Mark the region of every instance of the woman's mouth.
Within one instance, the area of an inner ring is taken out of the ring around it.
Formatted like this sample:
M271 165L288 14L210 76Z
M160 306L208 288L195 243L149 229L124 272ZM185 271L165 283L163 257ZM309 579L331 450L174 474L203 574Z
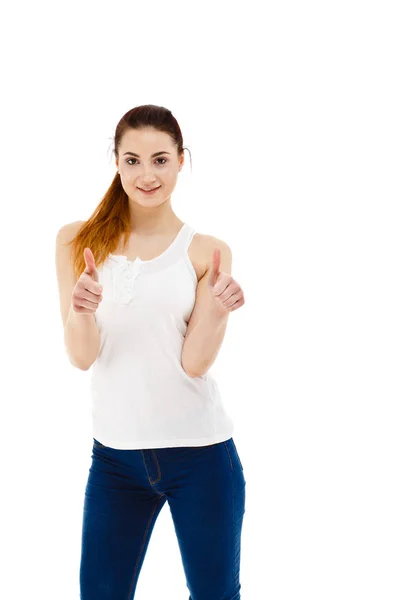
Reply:
M146 190L148 189L137 188L145 194L148 195L154 194L161 186L159 186L157 187L152 189Z

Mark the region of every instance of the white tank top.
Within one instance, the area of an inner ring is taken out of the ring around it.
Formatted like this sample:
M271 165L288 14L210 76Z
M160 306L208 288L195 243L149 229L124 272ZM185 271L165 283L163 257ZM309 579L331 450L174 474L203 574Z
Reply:
M137 449L209 445L227 440L233 435L233 424L223 407L218 387L209 370L204 376L192 378L186 374L181 364L181 354L187 326L195 301L197 281L196 273L188 255L188 249L195 233L194 229L185 223L172 243L161 255L147 262L138 258L130 262L125 256L110 254L105 262L98 268L99 280L103 287L103 299L94 315L100 331L100 351L91 371L93 437L106 446L118 449Z

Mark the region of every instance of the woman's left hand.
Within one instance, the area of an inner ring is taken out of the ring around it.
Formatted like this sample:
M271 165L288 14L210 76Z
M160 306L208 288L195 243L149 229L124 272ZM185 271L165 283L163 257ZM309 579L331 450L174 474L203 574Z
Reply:
M241 307L245 302L243 291L238 283L227 273L221 272L219 271L220 263L220 250L215 248L213 256L213 260L209 275L208 283L211 294L217 305L219 311L224 315Z

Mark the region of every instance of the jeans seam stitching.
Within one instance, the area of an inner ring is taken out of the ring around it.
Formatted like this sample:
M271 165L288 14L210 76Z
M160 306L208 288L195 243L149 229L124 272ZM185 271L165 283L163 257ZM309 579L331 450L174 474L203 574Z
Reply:
M161 497L158 502L159 503L155 503L153 510L149 518L143 537L141 546L136 562L130 588L129 596L130 598L135 581L135 579L139 563L142 556L145 543L149 529L155 513L158 507L163 500Z
M228 442L224 441L224 445L225 447L229 458L231 470L233 470L233 466L231 456L228 448L227 443Z

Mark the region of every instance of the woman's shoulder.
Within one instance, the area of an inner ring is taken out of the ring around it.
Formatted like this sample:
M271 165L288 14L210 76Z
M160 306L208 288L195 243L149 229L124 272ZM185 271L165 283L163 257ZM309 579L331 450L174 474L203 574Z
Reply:
M69 241L76 235L83 225L84 225L85 221L73 221L75 222L68 223L60 227L57 233L57 242L61 243L65 243Z
M214 249L219 249L224 262L228 262L232 260L232 253L229 245L224 240L209 234L198 233L194 236L193 245L198 259L203 264L204 272L210 268L213 262Z

